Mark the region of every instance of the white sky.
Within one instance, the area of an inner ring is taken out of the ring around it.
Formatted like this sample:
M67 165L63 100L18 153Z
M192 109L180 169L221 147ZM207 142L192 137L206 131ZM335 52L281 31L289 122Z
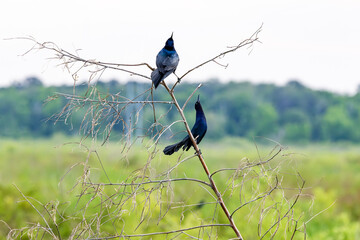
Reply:
M245 0L197 1L193 0L169 1L134 0L130 1L108 0L104 1L86 0L64 0L60 1L30 0L2 0L0 12L0 85L4 86L15 80L20 81L29 76L36 76L48 84L72 83L71 76L54 62L45 59L53 56L48 52L34 52L24 56L19 56L32 46L30 42L23 40L3 40L7 38L32 36L41 42L52 41L62 48L73 52L79 48L81 56L101 61L121 63L134 63L147 62L154 66L156 54L163 46L167 38L174 32L175 46L181 59L177 71L178 75L218 53L248 37L263 23L263 30L259 36L263 44L256 44L251 50L243 49L222 59L220 63L229 64L227 70L213 63L189 75L184 81L201 80L216 77L223 81L234 80L248 80L255 83L261 82L283 84L290 79L298 79L306 85L316 89L325 89L342 93L355 93L360 82L360 1L356 0L301 0ZM120 80L135 79L129 75L115 71L107 71L103 77L106 81L114 77Z

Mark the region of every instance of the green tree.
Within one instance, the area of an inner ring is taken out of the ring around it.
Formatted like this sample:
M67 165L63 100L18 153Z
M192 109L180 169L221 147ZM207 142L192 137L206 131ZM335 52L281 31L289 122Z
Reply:
M253 131L254 135L257 136L268 136L277 132L278 128L278 115L275 109L272 104L261 102L259 102L256 107L256 110L254 114Z
M349 117L348 114L343 106L338 105L329 107L323 119L322 125L324 136L329 140L334 141L345 140L349 140L353 138L354 134L354 127L353 123Z
M311 125L309 120L306 114L302 111L298 109L289 109L283 114L282 123L285 134L284 139L287 141L305 141L310 140L311 134Z

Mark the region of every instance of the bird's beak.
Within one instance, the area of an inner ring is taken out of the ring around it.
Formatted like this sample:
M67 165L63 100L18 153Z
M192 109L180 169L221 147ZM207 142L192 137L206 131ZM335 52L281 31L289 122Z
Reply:
M173 33L172 31L171 38L173 37Z
M200 96L199 94L198 97L197 102L200 102L200 98L199 100Z

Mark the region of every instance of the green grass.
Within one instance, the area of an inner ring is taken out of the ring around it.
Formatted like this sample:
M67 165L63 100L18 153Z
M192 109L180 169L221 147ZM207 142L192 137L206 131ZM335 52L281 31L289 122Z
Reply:
M9 231L8 227L17 229L31 226L38 223L45 224L42 218L37 212L24 198L22 194L45 216L56 218L61 234L65 239L71 235L71 231L81 222L83 209L94 195L85 195L79 200L78 196L81 192L81 185L76 185L82 178L85 168L90 171L88 180L97 183L108 183L107 177L104 173L103 166L112 183L124 182L129 175L135 176L144 165L149 157L149 152L137 145L123 153L121 143L111 143L102 147L89 141L84 144L91 149L97 150L98 155L94 153L89 154L86 148L76 144L63 144L67 142L76 142L76 140L58 137L50 140L0 140L0 217L6 224L0 222L0 236L6 236ZM307 222L306 229L308 239L360 239L360 210L358 206L360 201L360 146L342 144L289 147L269 164L267 170L280 164L281 168L277 169L283 188L296 188L283 191L292 203L300 181L296 175L298 171L306 182L305 188L294 209L294 214L300 219L299 223ZM86 218L91 219L97 214L102 214L100 228L102 232L115 233L115 229L120 232L126 221L126 232L134 234L164 231L199 225L202 221L210 223L214 213L212 203L200 207L194 206L200 202L214 202L206 189L193 182L177 182L172 184L172 190L169 194L166 190L152 198L149 220L143 223L138 230L134 231L141 217L141 211L146 198L140 195L125 205L124 210L115 214L111 206L101 206L100 199L93 200L86 211ZM250 142L239 139L226 139L219 143L202 143L201 149L211 172L224 167L236 168L243 161L256 162L261 157L266 157L272 149L272 145L260 144L256 146ZM274 181L274 175L267 171L266 177L259 179L255 177L265 169L258 167L247 174L248 180L244 186L243 195L236 191L224 193L224 198L230 210L234 210L239 205L240 195L248 198L256 188L267 188L267 181ZM234 219L245 239L257 239L259 213L257 209L260 205L248 205L234 214ZM158 151L145 174L154 176L176 164L181 153L177 153L170 157L162 155L160 146ZM171 177L188 177L207 180L200 164L195 158L181 164L177 169L172 172ZM157 224L159 214L165 210L169 199L173 202L172 207L180 206L180 201L195 205L187 208L179 207L173 209ZM230 172L223 172L214 177L220 189L224 189L229 182ZM277 211L269 210L263 222L263 231L273 224ZM285 229L290 226L283 223L279 226L283 233L277 235L276 239L290 239L291 232ZM102 194L120 196L115 186L101 187ZM233 236L231 230L218 227L217 232L222 240ZM271 207L272 203L279 202L282 197L278 192L274 192L272 201L264 202L261 207ZM215 218L220 223L227 223L221 212L215 211ZM45 204L54 212L47 213L39 202ZM156 204L157 198L161 196L163 205ZM194 150L184 153L181 158L192 154ZM283 203L282 213L286 212L287 203ZM296 233L296 239L303 239L301 233ZM62 221L61 216L74 218ZM237 184L242 179L242 175L233 183ZM25 234L23 238L32 238ZM151 239L164 239L154 237Z

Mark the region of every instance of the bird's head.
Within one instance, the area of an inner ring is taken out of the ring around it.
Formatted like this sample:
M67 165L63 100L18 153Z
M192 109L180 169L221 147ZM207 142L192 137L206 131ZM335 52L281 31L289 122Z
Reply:
M173 37L173 33L172 33L169 39L166 41L165 48L166 49L172 51L170 50L174 50L174 41L172 37Z
M195 109L198 110L202 109L202 107L200 103L200 95L198 95L198 98L195 104Z

